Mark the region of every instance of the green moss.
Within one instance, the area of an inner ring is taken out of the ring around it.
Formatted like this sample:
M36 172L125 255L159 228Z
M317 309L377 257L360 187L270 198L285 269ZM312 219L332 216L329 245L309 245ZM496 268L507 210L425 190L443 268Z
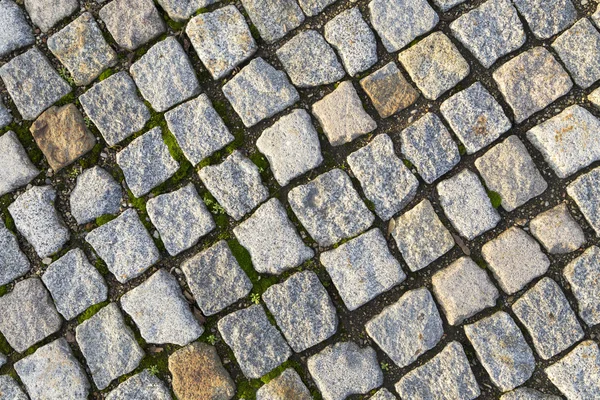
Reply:
M8 284L6 285L0 286L0 297L3 296L8 293Z
M93 316L101 309L110 303L108 300L91 306L81 314L78 316L77 321L78 319L78 324L80 324L89 319Z
M249 156L250 160L258 167L259 171L261 174L269 169L269 163L265 157L262 154L258 153L254 153Z
M101 226L112 220L116 218L116 215L108 214L106 214L99 217L97 217L95 221L97 226Z
M464 144L460 143L458 145L459 154L462 156L466 154L466 146L465 148Z
M96 269L103 275L108 275L110 272L106 264L102 259L98 258L97 258L94 264Z
M14 220L8 211L5 211L4 222L6 228L13 233L16 233L16 227L14 221Z
M244 380L237 383L237 389L236 398L240 400L256 400L256 392L262 385L261 380Z
M195 16L208 12L208 8L204 7L205 8L202 8L198 10L194 13Z
M113 70L115 69L109 68L108 69L101 73L98 78L98 81L102 81L113 75L117 71Z
M126 189L130 203L131 203L132 207L139 211L141 213L146 214L146 202L143 197L135 197L131 191L130 189Z
M494 208L499 208L502 202L502 199L499 193L495 192L496 191L487 190L487 194L490 199L491 203Z
M259 274L253 267L251 257L248 251L235 239L227 240L227 242L232 252L238 263L250 279L253 285L253 293L255 294L262 295L269 287L278 282L279 279L275 276Z
M249 27L251 34L255 40L259 40L260 38L260 33L256 26L250 22Z
M183 22L175 21L171 19L166 15L165 14L164 19L167 24L172 30L176 32L182 30L185 26L185 21Z
M219 230L223 230L227 229L229 222L228 218L226 215L222 214L220 215L214 215L213 218L217 227Z
M12 130L17 136L19 140L23 146L26 150L29 157L34 164L38 167L43 158L43 154L37 145L29 129L33 123L30 121L23 121L21 125L15 122L8 126L8 130Z
M97 143L90 152L85 155L79 160L79 164L83 169L87 169L97 165L100 159L100 155L104 147L101 143Z
M403 161L403 162L407 168L411 169L413 168L413 164L408 160L406 159L401 160Z
M367 207L370 211L375 211L375 205L371 200L365 199L364 201Z
M71 91L71 92L64 96L57 102L56 101L55 106L59 106L58 107L66 105L72 103L74 103L77 99L75 92Z

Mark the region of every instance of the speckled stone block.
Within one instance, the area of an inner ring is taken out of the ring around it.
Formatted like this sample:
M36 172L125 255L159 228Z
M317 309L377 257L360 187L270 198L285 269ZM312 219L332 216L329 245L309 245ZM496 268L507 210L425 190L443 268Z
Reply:
M85 171L77 177L76 185L70 195L70 208L72 216L74 217L78 224L84 224L94 220L96 218L108 214L117 214L120 209L121 201L123 197L123 191L121 187L107 171L97 166L95 166Z
M585 236L583 231L580 226L571 215L566 204L563 203L553 208L540 214L530 221L529 227L532 234L544 247L550 254L565 254L579 249L585 242Z
M561 400L561 397L552 395L547 395L537 390L525 387L521 387L510 392L503 394L500 398L500 400Z
M299 5L307 16L314 16L320 13L328 6L332 4L338 0L298 0Z
M464 3L467 0L433 0L433 3L439 7L443 12L447 11L460 4Z
M0 287L24 275L30 270L31 266L29 261L25 255L20 249L16 236L9 230L5 227L4 222L0 221L0 264L3 268L0 268Z
M581 255L569 263L562 273L570 284L570 288L577 300L579 314L587 325L592 326L600 323L600 249L596 246L591 246Z
M369 97L378 114L383 118L387 118L408 107L414 103L419 97L419 92L409 83L393 61L360 80L360 85Z
M10 110L6 107L2 100L0 98L0 130L8 125L13 121L13 117Z
M35 38L32 29L29 25L22 9L12 0L0 0L0 25L4 27L0 33L0 57L6 56L13 51L20 49L31 44L35 43Z
M600 168L595 168L589 172L580 176L567 186L567 194L573 199L588 222L598 235L600 235Z
M301 9L295 0L280 0L276 1L268 0L242 0L242 5L247 12L252 22L256 27L262 39L269 43L277 41L304 22L305 16Z
M580 344L573 350L560 360L545 369L545 373L553 384L569 399L593 399L600 391L600 351L596 342L588 340Z
M3 395L2 400L6 399L9 400L30 400L21 389L17 383L13 378L8 375L0 375L0 391Z
M40 172L33 164L30 160L24 148L13 131L9 131L0 137L0 196L13 191L18 188L26 185L34 179Z
M513 0L515 5L527 22L535 37L539 39L547 39L562 31L575 22L577 16L577 12L571 0Z
M281 373L278 377L270 381L259 389L256 393L256 400L286 400L290 399L299 400L311 400L312 398L311 394L306 386L305 386L297 372L293 368L288 368Z
M47 32L59 22L64 19L72 15L79 7L79 2L76 0L25 0L24 3L26 9L34 25L40 28L41 32Z
M397 400L397 397L391 393L385 388L381 388L383 389L378 390L373 396L368 399L370 400Z
M121 400L125 399L146 400L171 400L172 398L169 390L165 384L160 379L153 375L147 369L133 376L122 383L106 395L106 400Z
M168 15L172 19L179 22L182 22L190 18L195 12L221 0L157 0L157 2Z

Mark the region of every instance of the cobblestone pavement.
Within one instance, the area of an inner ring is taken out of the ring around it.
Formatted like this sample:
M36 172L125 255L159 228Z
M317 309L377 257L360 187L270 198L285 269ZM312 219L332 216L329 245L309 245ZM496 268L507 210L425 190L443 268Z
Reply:
M0 399L215 400L406 399L599 400L600 394L600 6L590 0L49 0L0 0Z

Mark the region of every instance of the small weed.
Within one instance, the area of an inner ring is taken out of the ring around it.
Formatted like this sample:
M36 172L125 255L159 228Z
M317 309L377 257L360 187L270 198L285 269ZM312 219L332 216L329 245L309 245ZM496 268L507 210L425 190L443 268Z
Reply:
M219 215L223 215L226 213L224 208L210 195L206 192L203 198L205 203L209 209L213 214Z
M390 366L389 364L385 362L381 362L381 364L380 365L382 370L387 372L388 370L389 372Z
M255 304L259 304L260 302L261 297L260 294L256 293L252 293L250 297L251 301Z
M91 120L88 116L85 116L84 118L84 122L87 128L92 128L93 124Z
M159 370L158 366L154 365L153 365L148 368L149 373L150 373L155 376L159 374L160 371Z
M64 67L60 67L58 70L58 72L61 77L62 78L69 83L70 86L75 86L75 82L73 78L71 76L68 70Z
M217 339L215 335L211 334L206 339L207 343L214 346L217 341Z

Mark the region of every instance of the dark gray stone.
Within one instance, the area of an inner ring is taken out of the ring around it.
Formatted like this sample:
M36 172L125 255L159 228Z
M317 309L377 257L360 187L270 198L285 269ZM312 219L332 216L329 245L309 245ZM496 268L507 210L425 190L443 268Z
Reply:
M5 127L10 124L13 120L13 118L11 112L4 104L2 100L0 100L0 129L4 128Z
M79 1L75 0L25 0L24 3L26 9L33 23L40 28L42 32L47 32L58 23L62 20L72 15L79 7Z
M29 25L23 11L16 3L11 0L0 0L0 25L4 27L0 33L0 57L6 56L13 51L35 43L35 38L32 29Z
M30 263L24 253L20 250L17 239L13 233L7 229L2 221L0 221L0 264L2 267L0 270L0 286L5 285L27 273L31 268Z
M40 172L33 164L30 160L24 148L13 131L9 131L0 137L0 196L10 192L22 186L26 185L36 177Z

